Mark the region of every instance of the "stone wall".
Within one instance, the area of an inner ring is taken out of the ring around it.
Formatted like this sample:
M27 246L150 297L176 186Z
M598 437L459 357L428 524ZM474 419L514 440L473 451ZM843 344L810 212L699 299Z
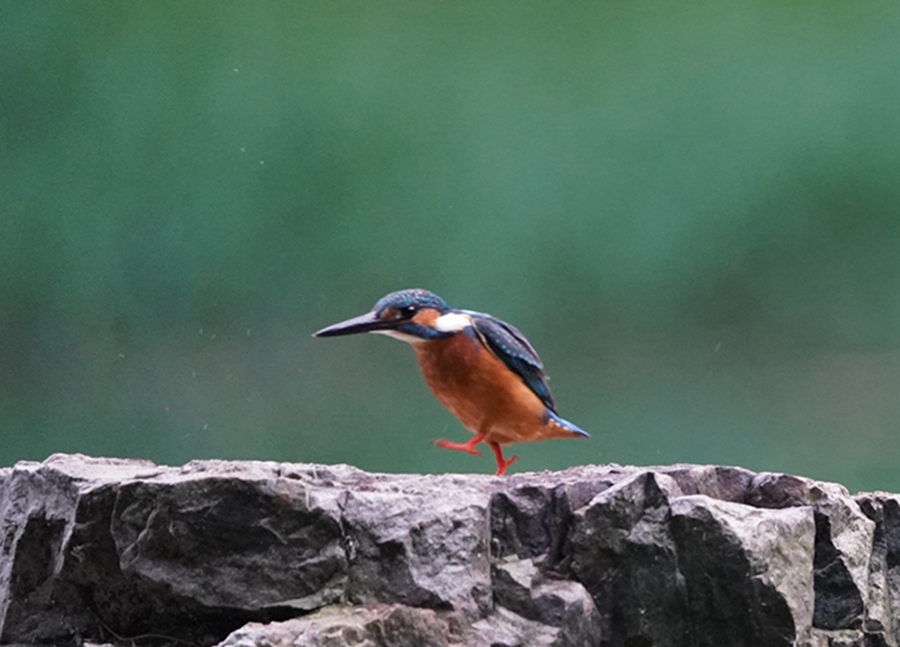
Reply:
M371 474L346 466L200 460L175 469L138 461L55 455L43 463L24 463L0 471L0 641L10 643L106 642L111 644L358 647L711 646L900 647L900 496L879 493L850 496L842 486L779 474L756 474L740 468L686 465L646 468L605 465L508 476Z

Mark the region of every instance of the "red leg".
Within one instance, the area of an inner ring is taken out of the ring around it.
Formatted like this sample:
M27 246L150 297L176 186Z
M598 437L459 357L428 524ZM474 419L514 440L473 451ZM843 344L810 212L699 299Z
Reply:
M436 440L431 442L441 448L466 452L473 455L480 455L480 452L474 448L475 445L484 440L484 435L479 434L475 436L466 443L456 443L443 440Z
M504 460L500 446L495 443L489 443L489 444L495 455L498 467L496 474L497 476L504 475L507 468L517 460L517 456L513 456L507 460Z

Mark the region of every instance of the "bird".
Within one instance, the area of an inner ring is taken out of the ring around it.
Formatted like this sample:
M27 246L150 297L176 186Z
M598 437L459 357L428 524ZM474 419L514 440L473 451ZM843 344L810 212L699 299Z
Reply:
M521 442L560 438L589 437L588 433L558 415L541 359L523 334L515 327L490 315L475 311L450 308L442 298L425 289L405 289L385 295L367 313L329 326L314 333L314 337L323 338L363 333L382 334L410 343L414 350L426 384L441 403L474 435L465 443L452 442L441 439L432 441L437 447L479 455L476 445L483 442L493 451L497 465L496 475L503 475L518 456L504 459L501 447Z

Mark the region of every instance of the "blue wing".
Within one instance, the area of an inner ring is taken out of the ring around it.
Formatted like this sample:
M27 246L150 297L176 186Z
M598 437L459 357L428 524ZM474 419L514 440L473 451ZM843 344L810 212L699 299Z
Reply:
M536 352L521 332L512 325L485 314L469 311L465 311L472 319L473 327L485 346L511 370L519 376L523 381L540 399L551 412L555 412L555 402L547 382L547 377L543 370L543 366Z

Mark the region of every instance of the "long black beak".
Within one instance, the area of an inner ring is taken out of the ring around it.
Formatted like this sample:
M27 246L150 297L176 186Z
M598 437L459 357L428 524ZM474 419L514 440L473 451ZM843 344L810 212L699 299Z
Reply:
M314 333L312 337L330 337L369 332L377 330L384 330L392 327L391 322L382 320L378 318L375 312L370 312L363 315L352 318L332 325L322 329Z

